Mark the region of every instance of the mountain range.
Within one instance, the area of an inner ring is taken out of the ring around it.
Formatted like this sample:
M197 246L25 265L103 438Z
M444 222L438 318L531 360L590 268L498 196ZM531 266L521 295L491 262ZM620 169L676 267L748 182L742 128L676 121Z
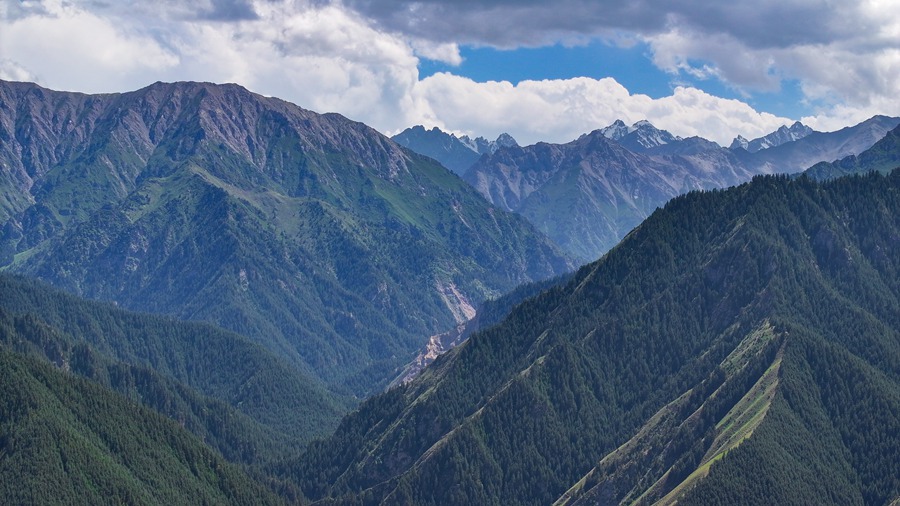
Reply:
M735 138L730 146L731 150L743 149L751 153L755 153L764 149L775 147L790 142L796 141L805 137L814 132L811 128L803 124L798 121L790 126L781 126L774 132L762 137L749 141L739 135Z
M331 388L362 396L381 387L410 359L426 337L469 319L476 305L524 283L554 276L572 269L572 261L524 219L489 204L466 183L429 158L410 152L368 127L335 114L319 115L283 101L253 94L238 86L203 83L157 83L136 92L95 95L51 91L29 83L0 82L0 231L0 257L6 269L42 279L77 294L118 303L123 307L212 322L251 338L308 375L323 379Z
M471 138L467 136L458 137L451 133L445 133L436 127L428 130L419 125L407 129L391 137L395 142L416 152L438 160L446 167L461 176L483 155L492 154L502 147L510 147L519 145L509 134L502 134L494 141L489 141L482 137Z
M619 504L631 503L694 504L887 504L900 498L900 419L900 255L900 170L888 176L871 175L818 184L808 177L764 176L726 191L689 192L656 211L601 260L582 267L574 276L515 307L501 323L473 334L466 342L443 355L412 381L369 400L344 420L332 437L311 445L305 456L280 469L313 501L324 504Z
M747 143L750 151L741 146L726 148L699 137L681 138L641 120L628 128L621 120L566 144L539 143L533 146L500 148L492 155L479 158L462 177L497 206L523 215L570 254L582 261L594 260L607 251L654 210L673 197L691 190L721 188L747 181L755 175L799 172L818 162L831 161L858 154L871 146L900 123L900 118L877 116L855 126L829 133L815 132L798 123Z
M728 149L699 137L680 138L646 123L615 123L565 144L518 145L506 135L495 141L448 136L478 156L462 178L435 161L343 116L317 113L231 85L161 82L131 93L84 95L0 80L0 332L0 503L258 504L896 504L900 499L900 174L900 119L880 116L835 133L810 132L801 123ZM408 139L430 136L439 146L446 133L414 127ZM591 261L573 272L577 258Z
M796 173L822 161L828 162L859 154L873 145L900 124L900 118L877 115L854 126L849 126L833 132L812 132L798 140L781 144L746 155L740 150L735 150L740 156L742 162L754 168L758 173Z

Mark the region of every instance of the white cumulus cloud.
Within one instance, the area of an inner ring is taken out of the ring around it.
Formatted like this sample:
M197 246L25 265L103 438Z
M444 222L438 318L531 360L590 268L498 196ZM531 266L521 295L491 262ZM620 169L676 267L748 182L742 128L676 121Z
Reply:
M179 56L153 38L132 29L126 24L121 24L61 1L45 1L33 13L5 20L0 31L0 59L15 62L20 74L32 75L41 81L83 90L116 91L130 84L127 75L143 73L147 76L179 65Z
M155 2L99 2L91 0L0 0L0 79L33 80L49 88L88 92L130 91L157 81L189 80L238 83L261 94L277 96L318 112L339 112L390 134L417 123L487 137L508 131L521 142L564 142L619 119L629 122L645 119L680 136L700 135L726 145L737 133L752 139L794 120L758 112L744 102L720 98L691 87L675 87L669 96L654 98L630 92L613 78L480 83L448 72L421 78L417 69L421 58L460 65L460 44L513 47L600 38L649 43L655 64L673 74L686 73L699 78L718 79L740 90L776 90L784 79L796 79L816 113L803 120L817 129L834 129L879 113L900 115L900 48L897 43L900 26L896 0L857 1L829 10L816 2L766 1L729 10L719 2L699 2L676 6L657 0L607 3L584 0L500 2L308 0L162 0ZM796 24L798 15L810 23Z
M541 141L566 142L577 138L580 134L604 127L619 118L629 124L646 118L656 126L685 137L698 135L727 145L738 132L750 137L765 135L791 120L760 112L740 101L719 98L693 88L676 88L672 95L656 99L640 94L632 94L614 79L579 78L560 80L524 81L514 85L508 82L479 83L463 77L441 72L422 80L415 89L418 102L426 108L419 112L427 126L436 126L465 133L495 136L505 131L524 144Z
M676 83L679 75L720 81L745 97L761 92L778 93L786 80L799 83L807 107L817 111L809 120L820 125L834 124L838 118L861 117L875 110L883 114L900 115L900 64L900 0L854 0L835 2L820 0L762 0L751 2L636 0L626 2L606 0L513 1L509 0L343 0L345 4L370 17L376 25L417 38L499 48L532 47L574 40L597 38L617 43L621 38L649 43L654 64L671 73Z

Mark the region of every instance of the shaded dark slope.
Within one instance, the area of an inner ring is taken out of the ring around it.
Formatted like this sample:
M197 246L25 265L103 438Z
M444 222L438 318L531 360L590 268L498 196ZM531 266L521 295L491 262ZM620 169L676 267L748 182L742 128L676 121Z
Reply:
M897 496L897 397L900 390L900 256L900 172L887 177L852 178L821 185L804 178L763 177L730 190L692 194L675 199L653 215L599 262L583 267L572 280L518 306L501 324L478 333L438 360L413 382L370 400L345 419L333 437L311 446L305 458L282 470L295 478L308 496L324 503L509 504L548 504L570 491L567 501L601 492L602 502L671 500L697 485L730 489L726 469L710 462L734 462L749 490L773 488L771 497L794 498L791 487L800 483L822 503L864 502L878 504ZM854 418L841 403L842 394L861 392L867 408ZM742 448L750 443L767 447L758 463L740 459ZM837 383L831 394L810 390L803 374L821 384ZM805 462L794 474L786 462ZM864 377L877 379L869 387L858 382ZM873 436L850 437L873 429ZM805 437L822 429L822 438ZM826 371L828 364L848 366ZM588 474L595 466L605 475Z
M279 500L233 465L227 462L174 422L88 381L63 372L37 360L14 353L0 346L0 454L0 499L6 504L96 504L114 502L133 504L278 504Z
M10 269L38 277L84 296L115 301L123 306L213 322L250 337L335 386L359 393L371 391L412 355L422 337L464 321L476 304L525 282L553 276L572 268L568 259L521 218L493 208L462 181L434 161L405 150L368 127L334 114L320 115L276 99L257 96L238 86L201 83L155 84L132 93L93 96L49 91L30 84L1 82L0 136L11 141L3 144L3 197L2 254Z
M302 375L266 350L242 337L207 324L185 323L153 315L131 313L105 304L83 300L27 279L0 274L0 322L3 326L0 341L12 349L51 362L56 366L93 380L180 422L232 460L250 464L259 464L294 453L311 438L329 433L348 403L337 400L317 381Z
M454 135L442 132L437 127L427 130L421 126L414 126L392 137L395 142L423 155L433 158L455 173L461 175L478 160L482 154L466 145Z
M101 353L85 342L74 341L56 329L48 326L33 315L12 315L0 309L0 341L11 350L48 363L67 373L85 378L122 396L131 402L142 405L174 421L196 436L209 447L217 451L227 460L251 467L263 465L277 458L296 454L301 442L260 423L221 400L200 394L197 390L146 367L115 360Z

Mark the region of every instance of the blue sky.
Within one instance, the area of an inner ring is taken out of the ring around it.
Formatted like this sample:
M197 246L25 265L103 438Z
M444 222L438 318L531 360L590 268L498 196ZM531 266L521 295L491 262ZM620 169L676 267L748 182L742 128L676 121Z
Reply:
M420 77L424 78L439 72L455 73L479 81L509 81L515 84L525 80L566 79L577 77L590 77L594 78L613 77L633 93L645 94L656 99L670 95L677 85L695 87L713 95L745 101L756 110L790 118L801 118L813 113L814 109L804 98L797 80L783 80L777 91L750 93L736 89L715 78L700 79L683 73L668 73L653 64L650 55L651 50L647 44L636 43L630 47L622 47L596 40L585 44L572 46L557 44L534 48L499 49L488 47L460 47L462 63L455 65L423 58L419 65Z
M462 134L494 137L506 131L525 144L541 141L565 142L618 119L631 123L645 119L679 136L699 135L726 145L738 134L753 139L799 119L819 131L835 130L879 114L900 114L900 0L759 0L752 2L633 0L187 0L99 2L94 0L0 0L0 79L36 82L49 88L90 93L132 91L156 81L236 82L255 92L284 99L318 112L338 112L390 135L416 123Z
M506 80L516 83L524 80L565 79L576 77L587 77L600 78L612 76L633 92L646 94L656 98L670 94L673 87L670 83L672 77L653 65L647 55L648 47L644 44L637 44L630 48L621 48L597 41L585 45L566 47L560 44L535 48L499 49L487 47L460 47L462 64L456 65L425 59L420 64L420 77L426 77L439 71L457 73L477 81Z

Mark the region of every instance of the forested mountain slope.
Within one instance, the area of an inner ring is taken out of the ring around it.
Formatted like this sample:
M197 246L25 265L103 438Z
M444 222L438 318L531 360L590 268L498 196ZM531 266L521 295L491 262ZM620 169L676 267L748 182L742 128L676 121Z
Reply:
M299 483L307 496L323 504L509 504L669 502L759 504L813 502L821 504L886 504L900 495L900 254L900 170L888 176L875 175L818 183L810 179L767 176L725 191L693 192L667 203L600 260L582 268L571 280L517 306L502 323L474 334L467 342L438 359L412 382L368 401L343 421L333 437L312 445L304 457L280 470Z
M554 276L573 268L567 257L522 218L495 208L461 180L435 162L404 149L368 127L335 114L320 115L282 101L253 94L238 86L201 83L158 83L131 93L100 95L56 92L28 83L0 82L0 263L10 270L37 277L86 297L114 301L124 307L213 322L254 339L303 370L323 378L331 387L361 395L379 388L411 357L424 337L470 318L473 307L522 283Z
M93 382L74 376L37 359L13 352L0 345L0 502L7 504L280 504L281 500L172 421Z
M347 401L334 398L318 380L306 377L262 347L236 334L202 323L186 323L163 317L129 312L104 303L83 300L28 279L0 273L0 346L51 363L64 370L95 381L180 423L230 460L249 465L262 465L272 460L296 454L312 438L330 433L349 406Z

